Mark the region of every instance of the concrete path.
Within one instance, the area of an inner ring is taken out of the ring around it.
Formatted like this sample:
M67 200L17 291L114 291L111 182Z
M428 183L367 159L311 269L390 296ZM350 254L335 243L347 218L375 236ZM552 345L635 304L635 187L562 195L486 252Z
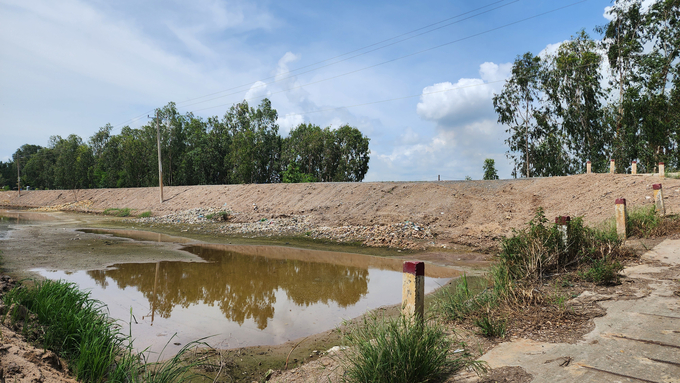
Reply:
M680 382L680 240L666 240L642 256L644 262L640 265L627 268L622 272L629 278L648 279L651 293L640 293L640 299L602 301L600 305L607 310L607 315L595 319L595 329L576 344L560 344L544 343L528 340L518 340L501 344L490 351L481 358L489 363L491 368L506 366L520 366L533 375L535 383L550 382L653 382L657 383ZM595 293L586 292L579 297L599 300ZM602 299L612 298L604 295Z

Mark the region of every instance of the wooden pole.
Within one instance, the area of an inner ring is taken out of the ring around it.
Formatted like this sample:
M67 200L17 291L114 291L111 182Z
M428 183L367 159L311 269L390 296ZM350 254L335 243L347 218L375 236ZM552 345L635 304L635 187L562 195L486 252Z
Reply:
M21 193L20 174L20 165L19 156L16 157L17 171L17 180L18 192L18 196L21 197Z
M424 318L424 262L416 262L408 261L403 264L402 310L403 314L408 317L415 317L422 322Z
M160 197L160 201L162 205L163 199L163 174L162 170L161 151L160 141L159 120L159 112L157 111L156 121L157 135L158 162L159 176Z

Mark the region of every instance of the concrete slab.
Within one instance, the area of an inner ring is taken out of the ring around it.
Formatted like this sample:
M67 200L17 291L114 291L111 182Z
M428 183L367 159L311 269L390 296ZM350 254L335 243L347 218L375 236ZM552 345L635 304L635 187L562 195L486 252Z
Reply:
M482 357L493 368L508 366L520 366L535 377L533 382L662 382L666 383L680 382L680 240L666 240L642 256L645 263L624 270L624 274L630 277L651 280L648 288L652 291L639 294L637 299L617 300L603 295L600 304L608 312L605 316L595 319L595 329L576 344L553 344L521 339L500 344ZM582 298L597 299L594 295Z

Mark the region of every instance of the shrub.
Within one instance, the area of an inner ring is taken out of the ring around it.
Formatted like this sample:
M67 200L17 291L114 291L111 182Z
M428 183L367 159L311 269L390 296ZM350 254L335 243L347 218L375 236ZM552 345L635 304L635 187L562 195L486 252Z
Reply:
M103 211L104 216L105 215L111 215L119 217L126 217L130 216L131 212L131 208L108 208Z
M147 218L152 216L152 212L150 211L146 211L141 213L137 216L140 218Z
M226 211L222 211L214 213L213 213L206 215L206 219L210 220L223 221L228 221L231 215L231 213Z
M599 284L607 285L611 284L615 284L619 282L619 273L624 267L617 261L613 261L608 258L604 258L593 260L591 265L584 271L580 273L581 277L585 280Z
M656 229L660 226L662 221L661 217L657 214L655 205L651 205L647 207L638 207L629 209L627 213L627 225L626 229L629 236L644 237L648 237L655 234Z
M405 382L427 382L435 380L453 368L463 368L462 360L457 362L449 358L449 349L450 343L441 329L403 316L397 318L364 318L362 323L351 325L344 337L350 347L345 356L345 377L350 382L388 382L392 383Z

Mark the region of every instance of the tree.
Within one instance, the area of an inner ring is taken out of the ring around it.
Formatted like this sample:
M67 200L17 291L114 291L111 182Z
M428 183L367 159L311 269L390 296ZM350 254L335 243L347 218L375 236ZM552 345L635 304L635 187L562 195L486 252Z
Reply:
M484 169L484 174L483 179L486 180L495 180L499 179L498 174L497 176L497 171L495 168L495 160L493 159L488 158L484 160L483 171Z
M506 155L515 162L515 166L520 169L525 177L530 177L533 159L532 155L533 149L533 142L538 138L539 132L536 116L541 113L541 102L542 94L540 73L541 69L541 59L528 52L522 56L518 56L513 64L511 78L507 80L500 94L494 95L493 100L494 109L498 115L498 122L507 126L506 132L510 135L506 142L509 146L509 150Z

